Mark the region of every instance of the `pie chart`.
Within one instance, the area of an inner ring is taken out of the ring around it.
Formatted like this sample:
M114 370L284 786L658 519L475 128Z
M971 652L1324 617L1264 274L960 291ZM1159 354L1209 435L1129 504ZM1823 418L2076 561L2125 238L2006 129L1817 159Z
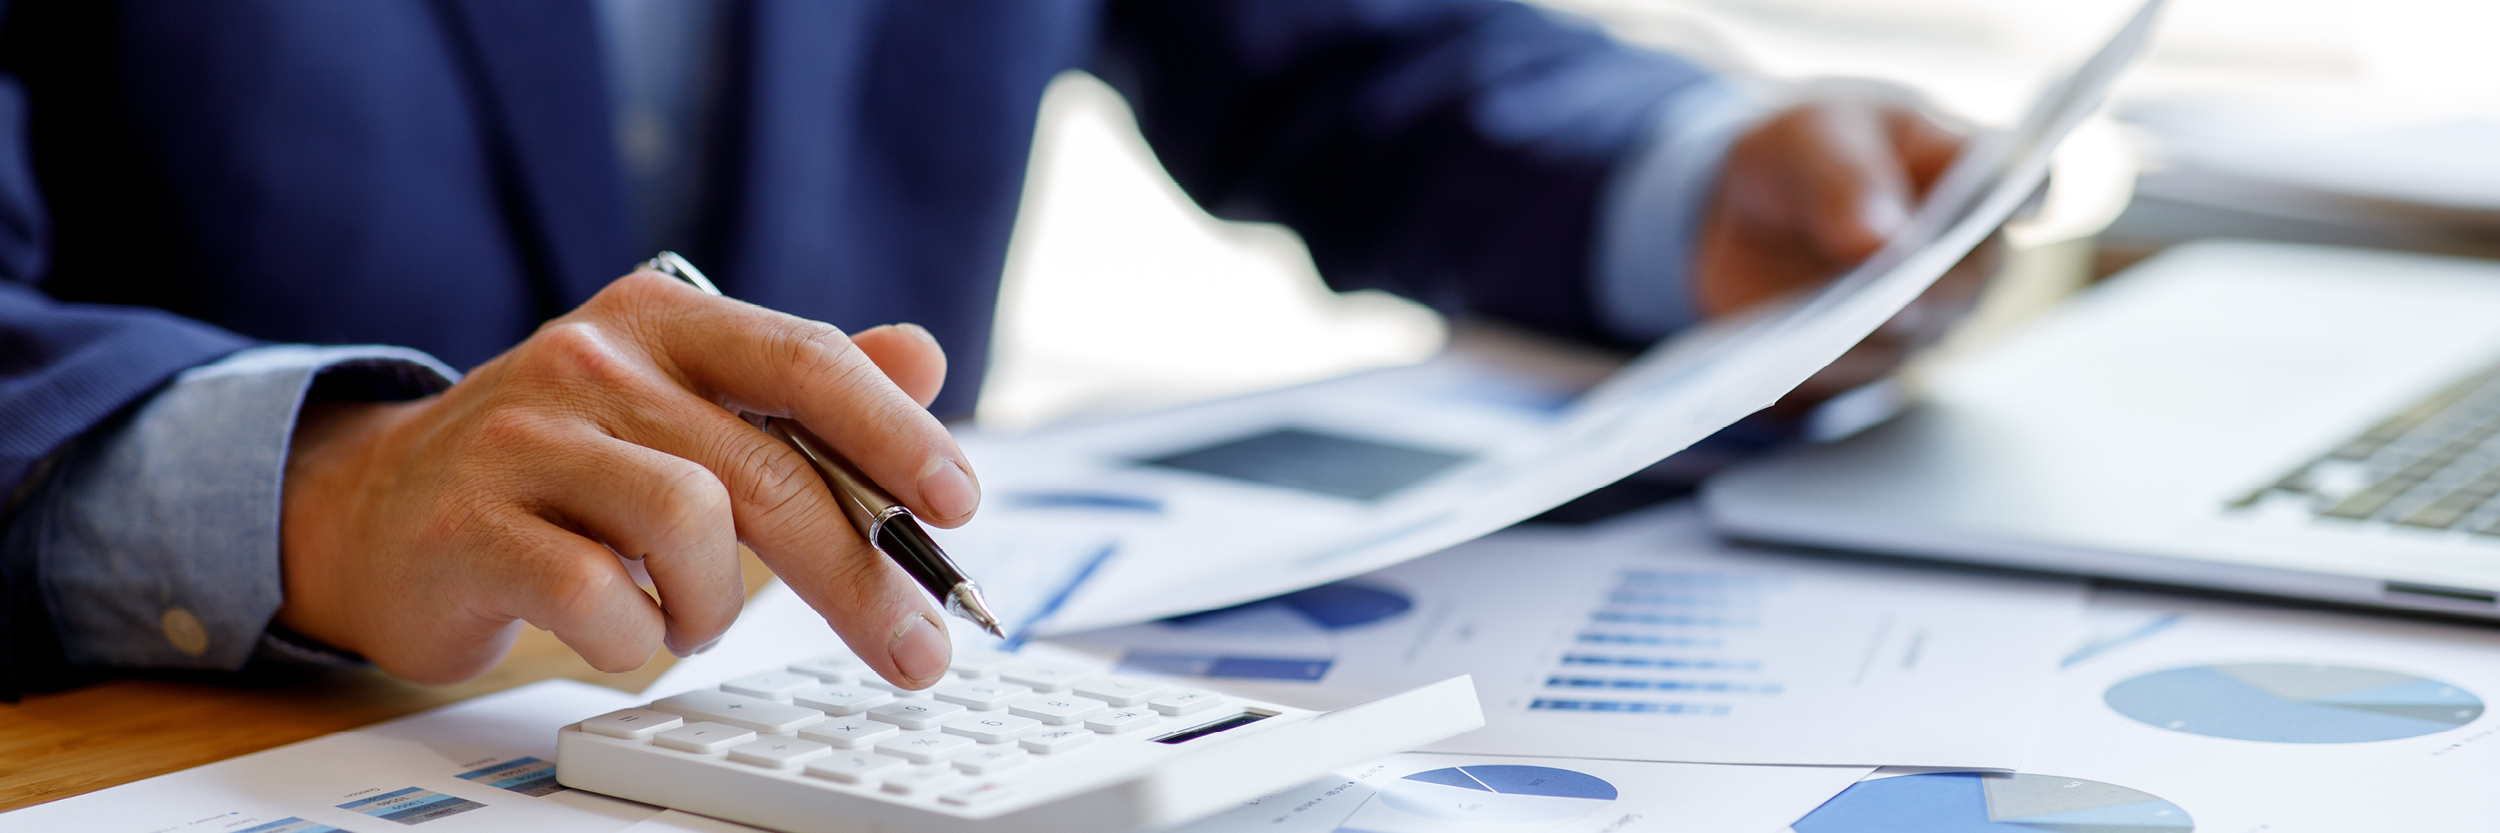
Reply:
M1934 773L1860 781L1792 825L1796 833L2062 833L2188 833L2195 828L2188 813L2175 804L2144 792L2100 782L2047 775L1976 773Z
M1526 765L1476 765L1444 768L1415 773L1389 783L1340 827L1340 833L1401 833L1429 831L1536 830L1557 822L1580 818L1607 807L1617 798L1617 788L1603 779L1573 770Z
M2103 701L2120 714L2159 729L2221 738L2278 743L2349 743L2394 740L2448 731L2475 721L2485 711L2484 703L2472 693L2447 683L2389 671L2320 664L2260 663L2182 667L2140 675L2108 688Z

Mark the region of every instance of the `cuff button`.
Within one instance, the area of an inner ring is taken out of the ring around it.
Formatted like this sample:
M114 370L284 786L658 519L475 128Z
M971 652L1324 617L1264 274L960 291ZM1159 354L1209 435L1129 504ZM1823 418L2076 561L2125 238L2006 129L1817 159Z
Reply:
M164 635L175 650L187 656L196 657L203 655L208 648L209 636L202 622L190 611L180 606L166 609L161 618L161 625Z

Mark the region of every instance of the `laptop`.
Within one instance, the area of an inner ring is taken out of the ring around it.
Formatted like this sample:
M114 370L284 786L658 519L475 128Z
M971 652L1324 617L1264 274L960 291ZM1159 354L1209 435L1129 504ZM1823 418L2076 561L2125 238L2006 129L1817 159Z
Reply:
M2500 262L2295 244L2217 241L2178 246L2125 271L1982 352L1939 369L1917 406L1855 436L1746 463L1711 480L1702 496L1709 515L1723 532L1744 539L1897 554L2500 619Z

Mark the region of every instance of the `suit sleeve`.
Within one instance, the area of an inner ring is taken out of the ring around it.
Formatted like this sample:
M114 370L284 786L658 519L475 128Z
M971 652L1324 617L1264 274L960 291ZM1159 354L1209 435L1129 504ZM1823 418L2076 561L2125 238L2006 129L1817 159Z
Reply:
M1106 15L1096 71L1128 97L1163 165L1199 204L1228 219L1281 222L1301 233L1326 279L1338 289L1388 289L1448 311L1489 315L1566 336L1621 340L1597 305L1604 294L1593 283L1601 208L1609 181L1649 142L1668 103L1708 77L1681 59L1622 45L1591 29L1507 0L1210 0L1188 3L1116 0Z
M251 344L247 338L154 310L57 303L35 288L44 267L46 220L25 151L26 99L14 80L0 76L0 529L36 489L38 469L72 442L132 406L187 368L208 363ZM32 562L21 558L0 558L0 696L63 679L60 649Z

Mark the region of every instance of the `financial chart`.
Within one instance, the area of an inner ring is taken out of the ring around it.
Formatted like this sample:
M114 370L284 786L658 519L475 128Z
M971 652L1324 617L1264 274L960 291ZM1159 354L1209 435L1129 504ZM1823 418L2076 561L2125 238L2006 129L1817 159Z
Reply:
M2444 682L2394 672L2336 665L2275 663L2249 663L2188 666L2143 674L2112 685L2102 697L2110 708L2141 723L2171 731L2247 741L2322 744L2396 740L2447 731L2470 723L2483 714L2485 705L2475 694Z
M1744 701L1775 697L1784 691L1781 682L1765 678L1762 660L1746 649L1748 638L1761 627L1766 596L1784 589L1780 576L1712 571L1624 569L1546 673L1540 694L1529 702L1529 710L1711 716L1725 715Z
M1605 780L1579 771L1545 766L1511 765L1475 765L1441 768L1416 773L1388 782L1337 829L1341 833L1402 833L1453 830L1533 830L1597 813L1618 799L1617 787Z
M1959 773L1929 773L1858 782L1793 825L1794 833L1981 833L1985 831L2053 831L2057 833L2189 833L2195 826L2187 811L2170 801L2130 788L2088 780L2044 775Z

